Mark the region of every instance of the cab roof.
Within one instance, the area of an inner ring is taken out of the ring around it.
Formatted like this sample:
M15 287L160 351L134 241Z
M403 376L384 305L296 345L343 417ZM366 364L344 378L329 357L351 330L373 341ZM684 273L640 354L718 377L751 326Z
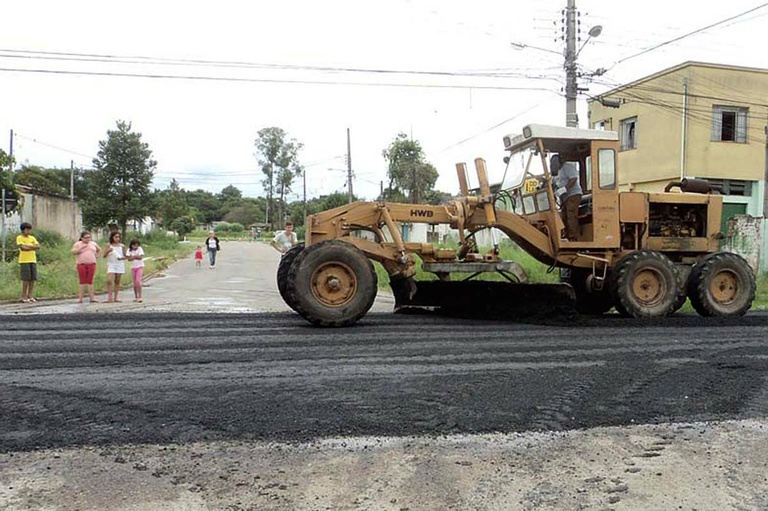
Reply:
M567 146L571 147L577 143L586 143L595 140L619 141L618 132L609 131L537 124L530 124L523 127L523 134L510 134L503 138L505 150L514 152L526 146L536 139L541 139L547 151L558 152L564 150Z

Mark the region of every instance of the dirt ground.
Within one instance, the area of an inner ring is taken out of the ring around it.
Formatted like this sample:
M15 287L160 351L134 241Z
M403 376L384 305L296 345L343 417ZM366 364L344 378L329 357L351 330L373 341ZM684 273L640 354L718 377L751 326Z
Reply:
M122 511L159 510L470 510L768 510L768 451L765 446L768 422L760 420L730 422L647 425L547 433L413 437L333 438L298 444L216 441L178 445L130 445L0 453L0 510L118 510ZM254 243L225 243L217 269L195 269L192 259L181 261L148 281L143 304L132 303L129 291L124 291L122 304L77 304L72 300L0 306L0 314L154 311L244 312L285 310L273 280L279 255L266 245ZM376 310L392 309L391 297L383 293L377 301Z

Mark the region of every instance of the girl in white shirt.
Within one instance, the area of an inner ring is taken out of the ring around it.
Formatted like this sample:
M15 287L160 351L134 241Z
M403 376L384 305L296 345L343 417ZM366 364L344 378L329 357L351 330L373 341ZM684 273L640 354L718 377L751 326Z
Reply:
M103 253L103 257L107 258L107 280L108 302L120 302L118 295L120 288L120 280L125 271L125 265L124 261L125 247L121 242L121 235L117 232L112 232L109 237L109 243Z
M129 244L129 248L126 259L131 261L131 271L133 283L133 288L135 297L133 302L143 302L142 293L142 284L144 264L143 258L144 256L144 252L138 239L132 239Z

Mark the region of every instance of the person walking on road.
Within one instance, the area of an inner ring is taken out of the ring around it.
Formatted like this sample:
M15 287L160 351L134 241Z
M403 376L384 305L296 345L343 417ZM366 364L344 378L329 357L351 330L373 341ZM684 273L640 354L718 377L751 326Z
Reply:
M91 304L96 302L93 284L97 263L97 255L101 252L101 248L96 243L92 241L92 236L90 232L82 232L78 241L72 246L71 253L77 256L77 269L79 281L78 298L78 303L83 303L84 294L87 290Z
M145 254L138 239L132 239L129 244L129 248L126 259L131 261L131 271L133 284L134 298L134 302L143 302L142 293L142 286L143 272L145 264L143 258Z
M202 246L198 245L195 251L194 255L195 265L196 269L200 269L202 268L202 264L203 256Z
M18 260L20 268L20 275L22 283L22 288L21 301L24 303L35 303L34 290L35 284L38 278L36 252L41 248L35 237L31 235L32 225L24 221L20 226L21 234L16 237L16 244L19 250L19 255Z
M217 253L220 249L220 242L218 238L213 231L209 231L208 237L206 241L206 245L209 257L210 269L214 269L216 263L216 259Z
M121 242L121 236L119 232L112 232L109 237L109 244L105 250L103 257L107 258L107 282L108 302L120 302L118 296L121 278L125 271L125 247Z
M297 236L293 229L293 222L286 222L284 231L278 232L269 244L282 254L284 254L294 246L298 244Z

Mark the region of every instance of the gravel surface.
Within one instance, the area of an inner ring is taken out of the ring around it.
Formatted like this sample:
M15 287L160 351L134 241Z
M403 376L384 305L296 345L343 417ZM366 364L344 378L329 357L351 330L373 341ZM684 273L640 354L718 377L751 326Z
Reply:
M216 270L195 270L192 260L182 261L149 281L144 303L77 305L72 300L0 307L0 510L440 510L447 509L516 510L726 510L768 509L766 432L768 409L768 316L757 314L726 322L685 316L649 321L573 318L514 323L389 314L391 297L381 293L373 312L354 328L338 330L313 329L281 303L273 279L279 255L261 243L227 243Z

